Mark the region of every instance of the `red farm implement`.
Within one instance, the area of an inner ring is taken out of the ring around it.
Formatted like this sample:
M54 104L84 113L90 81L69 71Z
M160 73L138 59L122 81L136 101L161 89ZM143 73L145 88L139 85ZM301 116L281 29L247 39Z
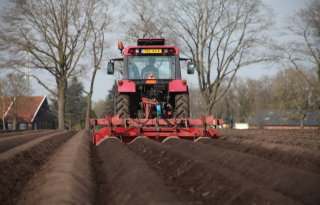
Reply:
M108 116L104 119L98 119L89 121L94 127L93 139L93 143L98 145L100 142L109 137L116 137L125 143L129 143L137 137L147 137L158 141L162 141L168 137L177 137L190 140L195 140L201 137L218 138L218 134L215 128L221 123L221 120L215 120L212 115L206 118L202 115L200 119L193 119L189 118L183 119L141 119L123 118L119 118L119 115L113 116L115 117ZM100 128L100 131L96 130Z

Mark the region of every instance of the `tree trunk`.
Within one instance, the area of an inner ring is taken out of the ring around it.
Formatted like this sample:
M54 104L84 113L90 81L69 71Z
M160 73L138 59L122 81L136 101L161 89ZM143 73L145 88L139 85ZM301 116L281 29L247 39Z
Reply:
M96 75L97 72L99 68L97 65L97 63L94 64L97 66L95 66L92 77L90 85L90 89L87 97L87 106L86 111L85 126L85 130L89 130L89 123L90 113L92 101L93 88Z
M306 118L307 114L306 112L303 112L303 114L300 119L300 129L304 129L304 119Z
M300 129L303 130L304 128L304 118L300 119Z
M5 124L6 126L5 121L5 114L4 116L5 111L5 107L4 98L5 97L1 96L2 106L3 109L2 112L3 113L2 118L3 130L6 130Z
M318 71L317 69L318 79L320 83L320 61L318 64Z
M212 106L210 105L210 101L209 97L205 92L207 91L205 91L201 94L203 94L204 101L205 103L206 111L207 112L205 113L207 118L209 116L212 115Z
M206 110L206 117L210 116L211 115L212 115L211 107L208 103L206 106L207 107Z
M86 111L85 126L85 130L89 130L89 122L90 114L92 99L91 101L92 97L92 92L91 89L87 97L87 104Z
M5 127L6 123L5 125L5 119L4 118L2 119L3 127L4 132L6 129L6 125Z
M17 106L16 97L14 97L13 100L13 121L12 128L13 130L17 130L17 108L18 110Z
M208 116L209 116L214 114L214 107L215 103L209 103L209 111Z
M58 95L58 122L59 130L65 130L65 106L66 92L67 84L66 82L62 82L59 88Z

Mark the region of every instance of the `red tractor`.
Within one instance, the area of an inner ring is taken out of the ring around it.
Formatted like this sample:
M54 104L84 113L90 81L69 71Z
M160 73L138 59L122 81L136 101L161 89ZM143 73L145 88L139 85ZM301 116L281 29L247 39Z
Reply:
M129 142L139 136L145 136L156 140L161 141L168 137L179 137L193 140L202 137L218 137L216 130L217 125L222 124L221 120L216 120L211 116L207 118L201 116L201 119L190 119L189 96L187 81L181 78L180 61L188 61L187 66L187 74L194 74L194 66L191 60L179 57L180 52L178 48L174 46L167 46L164 39L138 39L137 46L131 46L124 48L122 42L117 43L123 57L110 60L107 70L108 74L114 74L114 61L121 61L123 66L122 71L123 80L117 80L117 94L115 102L115 117L108 116L104 119L91 119L90 124L94 126L94 132L93 143L98 144L104 139L108 137L116 137L126 143ZM103 126L98 133L96 129L98 125Z

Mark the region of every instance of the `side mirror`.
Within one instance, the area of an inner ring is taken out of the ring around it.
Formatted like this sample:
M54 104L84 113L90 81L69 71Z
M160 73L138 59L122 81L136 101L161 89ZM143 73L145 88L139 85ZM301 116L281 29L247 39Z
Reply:
M188 62L187 65L187 73L190 74L194 74L194 71L195 67L193 63L192 62Z
M107 74L111 74L110 75L114 74L114 62L109 62L107 68Z

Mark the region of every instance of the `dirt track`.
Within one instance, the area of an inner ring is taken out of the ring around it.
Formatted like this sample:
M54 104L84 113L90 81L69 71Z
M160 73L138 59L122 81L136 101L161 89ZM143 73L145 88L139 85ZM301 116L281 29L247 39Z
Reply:
M217 140L202 139L196 142L172 138L162 143L143 138L139 138L127 146L113 137L104 141L97 147L91 144L89 134L83 131L76 134L68 131L63 132L53 131L33 132L20 134L16 136L11 134L0 138L0 204L320 204L320 131L286 131L248 130L244 131L230 130L220 130L221 138Z

